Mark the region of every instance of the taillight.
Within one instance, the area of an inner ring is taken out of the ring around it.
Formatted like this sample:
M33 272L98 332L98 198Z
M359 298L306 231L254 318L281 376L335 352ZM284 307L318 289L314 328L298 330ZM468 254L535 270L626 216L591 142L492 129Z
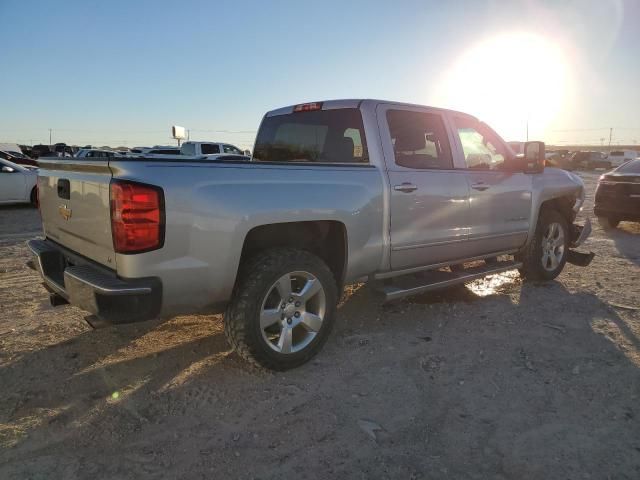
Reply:
M322 102L313 102L311 103L299 104L294 106L293 111L294 112L296 113L301 112L314 111L321 110L322 108Z
M117 181L110 184L110 200L112 233L114 249L117 253L139 253L156 249L162 247L164 240L164 201L162 188L126 181Z

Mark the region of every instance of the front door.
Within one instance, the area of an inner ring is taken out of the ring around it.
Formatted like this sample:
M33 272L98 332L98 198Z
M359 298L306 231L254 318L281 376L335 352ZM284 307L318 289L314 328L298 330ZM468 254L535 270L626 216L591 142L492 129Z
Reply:
M417 107L405 107L383 104L378 107L377 114L381 132L390 132L382 141L390 185L390 208L391 270L399 270L429 265L465 257L469 203L469 189L464 171L454 169L450 138L441 113L437 110Z
M530 224L532 200L532 176L521 172L510 171L506 168L511 154L498 135L486 125L472 117L456 116L452 119L457 133L458 150L464 158L466 176L470 190L469 203L470 207L469 238L469 246L472 256L517 249L525 244Z

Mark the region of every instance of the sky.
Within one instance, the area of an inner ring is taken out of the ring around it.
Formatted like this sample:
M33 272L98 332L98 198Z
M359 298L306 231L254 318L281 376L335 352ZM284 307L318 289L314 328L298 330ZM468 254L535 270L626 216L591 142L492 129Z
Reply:
M49 143L49 128L54 143L139 146L176 143L170 137L171 125L182 125L191 131L191 139L231 142L242 148L251 148L263 113L285 105L336 98L379 98L461 110L484 119L507 140L526 140L541 140L558 145L574 143L607 144L612 127L612 144L640 143L640 0L576 0L372 1L144 1L54 1L0 0L0 142Z

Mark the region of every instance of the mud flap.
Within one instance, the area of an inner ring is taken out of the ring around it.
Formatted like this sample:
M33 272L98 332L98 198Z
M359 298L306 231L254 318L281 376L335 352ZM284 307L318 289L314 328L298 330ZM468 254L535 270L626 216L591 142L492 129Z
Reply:
M567 258L567 262L577 266L585 267L589 265L593 259L595 255L593 252L587 253L578 252L574 250L568 250Z

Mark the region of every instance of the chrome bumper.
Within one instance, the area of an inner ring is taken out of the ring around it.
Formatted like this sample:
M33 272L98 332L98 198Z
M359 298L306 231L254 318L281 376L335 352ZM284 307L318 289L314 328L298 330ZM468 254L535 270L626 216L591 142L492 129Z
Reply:
M70 303L96 316L102 321L110 323L128 323L147 320L157 316L161 305L161 284L158 279L120 279L114 272L77 255L50 241L35 239L26 243L34 257L33 267L42 275L46 289Z

